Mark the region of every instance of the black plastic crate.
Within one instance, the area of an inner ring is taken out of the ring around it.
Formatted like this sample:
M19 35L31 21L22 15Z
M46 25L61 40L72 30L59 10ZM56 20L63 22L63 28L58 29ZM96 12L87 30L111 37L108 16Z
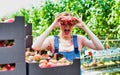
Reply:
M33 40L33 36L31 35L26 35L26 48L31 48L31 47Z
M0 75L26 75L26 63L24 62L20 63L16 63L15 65L15 69L11 71L6 71L0 72Z
M31 23L27 23L29 24L25 25L25 35L32 35L32 24Z
M24 38L25 36L25 26L23 25L25 25L24 21L24 17L20 16L16 16L15 19L16 20L12 23L5 23L7 22L3 23L5 22L1 23L0 24L0 40L3 39L11 39L20 38Z
M23 62L25 61L25 28L24 24L25 25L24 21L24 17L20 16L16 16L15 19L16 20L12 23L0 23L0 40L14 40L14 44L15 43L13 46L9 47L0 47L0 64L8 63L12 63Z
M27 63L27 75L80 75L80 59L76 59L74 60L72 65L64 66L55 67L49 68L39 68L38 64L39 65L40 64L36 63Z

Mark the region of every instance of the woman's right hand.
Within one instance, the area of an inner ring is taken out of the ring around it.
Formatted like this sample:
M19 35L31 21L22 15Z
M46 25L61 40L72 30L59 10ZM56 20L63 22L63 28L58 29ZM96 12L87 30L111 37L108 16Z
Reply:
M60 26L58 20L59 19L55 19L52 24L53 28L58 28Z
M55 19L52 24L53 28L57 28L60 27L60 23L58 22L61 17L62 19L62 16L60 16L56 18Z

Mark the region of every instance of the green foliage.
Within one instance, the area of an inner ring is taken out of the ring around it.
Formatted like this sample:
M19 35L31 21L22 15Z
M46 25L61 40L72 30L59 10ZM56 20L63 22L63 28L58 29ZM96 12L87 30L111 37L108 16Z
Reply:
M59 0L59 2L55 3L50 0L47 0L45 4L42 6L37 7L33 7L30 9L22 9L18 12L17 13L12 15L13 16L11 17L20 15L21 16L25 16L25 22L28 23L32 23L33 27L33 35L34 37L38 36L44 32L51 24L54 20L55 18L55 14L58 14L64 11L70 11L73 15L77 17L82 15L84 17L82 18L85 23L100 39L111 38L120 38L120 5L120 1L112 0ZM82 34L87 36L84 31L78 28L74 28L73 33L74 34ZM59 33L59 29L58 29L51 31L50 35L57 35Z

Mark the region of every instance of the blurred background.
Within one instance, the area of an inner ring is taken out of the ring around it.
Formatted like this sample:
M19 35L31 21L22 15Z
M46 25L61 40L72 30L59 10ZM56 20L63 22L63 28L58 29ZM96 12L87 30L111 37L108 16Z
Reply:
M85 23L97 36L102 42L105 48L105 50L103 51L97 51L99 52L86 48L84 48L82 53L81 54L82 63L83 73L94 72L101 73L104 75L108 73L108 74L113 75L120 75L120 68L119 70L120 64L120 0L10 0L3 0L5 1L0 1L0 22L2 22L7 19L12 18L13 18L16 16L24 16L25 18L25 23L32 23L32 28L33 32L32 33L34 38L42 34L51 24L54 20L55 16L64 11L70 11L74 16L78 17L82 15L84 17L82 18ZM73 30L73 34L80 34L85 36L89 38L87 34L85 32L78 28L74 28ZM50 35L57 35L59 31L59 29L58 29L51 31ZM89 54L92 53L92 55Z

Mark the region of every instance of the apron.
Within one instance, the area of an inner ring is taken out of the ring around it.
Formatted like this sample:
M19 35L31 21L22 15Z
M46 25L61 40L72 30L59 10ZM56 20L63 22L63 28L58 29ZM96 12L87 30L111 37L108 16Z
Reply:
M59 52L59 43L58 36L55 36L54 43L54 45L55 53L59 53L64 55L64 56L67 60L72 61L76 58L80 58L80 53L78 49L77 35L73 35L73 38L74 50L70 52ZM81 75L81 68L80 70L80 75Z

